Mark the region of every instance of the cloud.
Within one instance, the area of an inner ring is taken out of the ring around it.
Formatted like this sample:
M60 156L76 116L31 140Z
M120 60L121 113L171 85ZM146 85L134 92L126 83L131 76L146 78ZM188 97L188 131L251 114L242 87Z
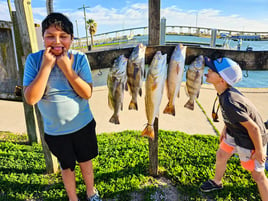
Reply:
M10 15L8 9L9 11L8 7L7 2L4 2L0 1L0 16L1 16L0 20L6 21L10 21ZM13 8L15 7L13 6L12 6Z
M167 25L188 26L196 26L212 28L248 31L259 31L268 32L268 17L259 20L247 19L235 13L231 15L223 15L223 11L219 9L212 9L210 8L198 10L186 10L173 5L174 6L165 7L161 9L161 18L165 16ZM107 8L103 5L99 5L92 7L86 9L86 15L87 19L91 18L95 20L98 25L97 34L123 29L139 27L148 27L148 3L135 3L133 4L127 3L126 7L119 9L111 8ZM75 8L67 9L63 9L57 5L57 1L54 2L54 10L58 12L62 12L68 16L74 25L75 34L77 30L80 37L85 36L85 27L84 14L82 9ZM46 14L45 1L42 0L44 7L32 8L35 23L40 23L45 18ZM0 1L0 20L8 20L10 19L6 2Z
M173 6L161 9L161 17L165 17L167 25L190 26L196 26L202 27L222 29L228 29L240 31L259 31L268 32L268 18L264 19L258 20L247 19L242 17L237 14L230 15L225 17L220 10L211 9L193 10L182 10Z

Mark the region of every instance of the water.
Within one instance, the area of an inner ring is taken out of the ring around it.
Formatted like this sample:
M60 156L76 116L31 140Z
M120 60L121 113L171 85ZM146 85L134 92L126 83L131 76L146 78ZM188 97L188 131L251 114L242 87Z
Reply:
M166 42L171 42L194 43L205 43L210 44L210 38L201 37L193 36L172 35L166 35L166 39L165 37ZM240 50L247 50L245 49L249 46L252 47L254 51L257 51L268 50L268 41L263 41L265 40L261 41L243 41L241 46ZM134 39L145 44L147 44L148 38L147 34L143 36L135 36ZM230 40L229 46L232 48L236 49L237 45L237 41ZM216 45L223 45L224 41L224 39L218 39L217 37L216 41Z
M252 71L243 71L243 77L241 81L234 86L240 87L251 88L268 88L268 70L264 71L266 70L260 71L262 70L256 70Z
M235 85L235 87L252 88L268 88L268 70L265 71L257 70L252 71L254 70L249 71L243 70L243 77L241 81ZM92 72L93 82L93 86L106 86L107 82L107 77L109 70L108 68L104 68L106 69L97 70L93 70ZM183 76L183 80L185 83L186 79L186 72L184 72ZM208 68L206 66L205 69L204 73L207 73ZM205 82L205 78L204 76L203 82L206 84L209 84ZM188 67L187 65L185 69L189 68Z
M243 70L242 72L243 76L241 81L234 85L235 87L252 88L268 88L268 70ZM206 66L205 68L205 72L206 74L208 69ZM205 78L202 80L207 84L205 81ZM186 80L184 74L184 81Z
M258 70L254 70L249 71L245 70L243 72L243 77L241 81L235 85L236 87L255 88L268 88L268 70L262 70L264 71ZM166 41L180 42L197 43L210 43L210 38L206 38L193 36L168 35L167 35L166 36ZM100 70L94 70L92 71L93 81L93 85L96 86L105 86L109 69L104 69ZM253 50L267 50L268 52L268 41L243 41L241 48L241 50L245 50L249 46L253 48ZM134 38L137 42L141 42L145 44L147 44L148 38L148 36L135 36ZM224 40L222 39L217 39L215 44L222 45ZM238 43L235 41L231 41L230 45L234 45L234 46ZM185 74L186 74L184 71L183 80L184 81L186 81ZM205 73L207 72L207 68L205 68ZM206 83L204 78L203 80L205 84ZM186 68L187 70L187 65Z

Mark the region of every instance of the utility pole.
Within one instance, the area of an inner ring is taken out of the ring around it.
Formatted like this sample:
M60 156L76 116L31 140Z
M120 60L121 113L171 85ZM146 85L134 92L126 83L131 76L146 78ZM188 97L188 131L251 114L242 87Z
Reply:
M79 10L83 9L84 13L85 27L86 34L87 48L89 45L88 37L87 26L86 14L85 9L88 8L89 8L89 6L85 6L83 3L83 7L77 9L79 9Z
M77 33L78 43L79 47L80 45L80 41L78 29L78 24L77 20L75 20L76 22Z

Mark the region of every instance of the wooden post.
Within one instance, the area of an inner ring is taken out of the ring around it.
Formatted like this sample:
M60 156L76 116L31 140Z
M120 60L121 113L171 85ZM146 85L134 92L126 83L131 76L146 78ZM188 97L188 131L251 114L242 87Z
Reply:
M46 164L46 167L47 173L54 173L58 171L59 169L59 167L57 159L50 151L47 144L46 143L44 137L44 126L40 111L39 110L37 107L37 105L35 105L36 113L37 118L39 119L38 124L39 129L40 133L41 141L43 149L44 156Z
M149 35L148 44L151 45L159 45L160 41L160 0L149 0ZM153 176L157 176L158 174L158 118L155 118L154 125L155 139L153 140L149 139L149 174Z
M148 44L151 45L159 45L160 43L160 0L149 0L149 27L148 25L149 31L149 37Z
M22 52L17 56L21 58L18 58L20 66L22 70L25 63L26 56L31 53L38 51L38 45L36 35L33 18L31 4L31 0L15 0L16 14L17 23L21 41L15 41L21 44ZM55 156L51 154L49 150L47 145L44 140L44 135L43 122L39 111L36 105L35 106L31 106L26 103L23 97L25 116L27 129L29 140L35 140L38 142L42 141L43 150L46 162L46 168L48 173L52 173L58 171L58 164Z
M155 136L154 140L153 140L149 138L149 174L152 176L157 176L158 174L158 118L155 118L154 124L154 128Z
M26 42L24 38L23 41L23 45L22 43L20 31L21 29L20 25L22 24L21 19L17 17L18 10L17 12L12 12L12 19L14 31L15 40L17 57L19 70L19 74L21 82L21 86L22 84L25 59L25 55L26 55L32 52L30 47L29 44L29 38ZM35 122L36 120L34 108L33 106L27 104L24 100L24 96L22 96L23 100L24 112L26 124L27 133L30 144L35 143L40 143L40 137L39 137Z

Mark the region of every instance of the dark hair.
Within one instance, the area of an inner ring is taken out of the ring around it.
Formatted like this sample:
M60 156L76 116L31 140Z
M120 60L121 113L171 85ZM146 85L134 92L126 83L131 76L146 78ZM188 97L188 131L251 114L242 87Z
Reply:
M63 14L54 12L55 13L50 13L42 22L42 33L43 37L44 35L45 30L49 28L52 24L53 25L56 27L60 28L65 32L71 35L72 39L73 37L73 25L71 21L64 15Z

